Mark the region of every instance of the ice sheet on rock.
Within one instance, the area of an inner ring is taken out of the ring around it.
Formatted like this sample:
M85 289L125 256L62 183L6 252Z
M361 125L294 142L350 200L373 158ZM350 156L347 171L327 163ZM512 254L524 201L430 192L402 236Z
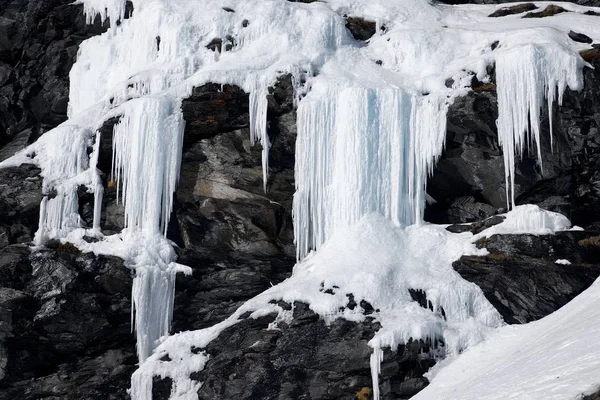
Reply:
M493 400L516 399L530 400L541 399L555 400L574 399L581 395L596 392L600 365L600 348L593 345L600 334L600 309L597 302L600 297L600 282L596 281L591 287L556 312L540 320L523 325L509 325L494 331L489 338L480 344L467 350L433 379L429 386L412 399L419 400L472 399Z
M238 85L250 94L251 142L260 142L263 147L263 169L266 187L268 172L268 150L270 145L266 125L267 88L275 83L278 76L291 72L296 83L304 80L312 74L313 68L319 68L339 47L352 42L343 18L324 5L283 2L274 0L228 3L221 0L198 1L141 1L143 7L138 7L138 1L134 2L136 16L123 22L117 31L90 38L81 45L76 63L70 73L71 88L70 92L69 115L76 115L100 102L110 107L114 107L132 98L169 91L179 98L188 97L192 88L209 82ZM102 0L84 0L93 11L105 6ZM220 52L206 47L216 39L222 42ZM224 6L235 7L235 12L223 11ZM115 5L112 12L119 10Z

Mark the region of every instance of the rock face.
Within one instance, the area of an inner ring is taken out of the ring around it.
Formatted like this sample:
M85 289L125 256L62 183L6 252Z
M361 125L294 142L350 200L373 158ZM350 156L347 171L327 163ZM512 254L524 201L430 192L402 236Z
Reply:
M37 230L39 219L39 209L42 196L42 179L39 175L40 169L29 165L23 165L17 168L0 169L0 253L3 247L13 244L30 242Z
M226 399L230 400L247 399L371 399L371 377L369 361L372 349L366 344L380 327L368 317L361 324L338 319L328 326L303 303L294 303L293 308L293 320L288 323L279 323L277 330L267 330L268 325L274 321L275 314L254 320L249 318L226 330L205 349L212 357L204 370L193 374L192 378L205 383L198 393L200 399ZM411 342L395 351L385 351L380 382L382 399L408 399L426 385L428 381L421 376L435 362L427 356L430 346L422 342ZM154 400L167 399L171 382L157 379L154 383ZM290 304L280 304L285 308L292 309Z
M46 0L42 1L22 0L7 0L0 3L0 161L32 142L43 133L66 120L69 88L69 72L75 60L79 45L82 41L107 29L108 22L102 25L99 18L92 24L86 24L82 5L72 5L70 0ZM10 147L5 150L1 149L6 146Z
M293 108L293 92L290 76L285 76L275 85L270 94L268 111L271 165L266 193L263 188L260 144L250 144L248 106L248 95L236 87L209 84L194 90L192 96L184 101L182 107L186 124L180 183L177 192L170 237L180 245L178 261L193 268L193 276L178 278L173 329L177 331L207 327L221 321L233 313L243 302L288 277L295 262L291 213L294 184L295 112Z
M196 88L182 106L186 127L180 178L168 237L178 245L179 262L193 268L192 277L178 276L172 332L209 327L229 317L242 303L289 276L295 261L291 212L294 183L296 125L291 77L285 75L274 85L269 96L268 131L272 145L267 190L263 189L260 145L249 142L248 94L236 86L209 84ZM51 243L44 249L28 248L37 228L41 190L40 170L30 166L0 170L0 399L127 399L130 375L136 367L134 336L130 332L130 302L131 276L120 259L81 253L68 244ZM204 371L198 371L193 378L205 382L198 395L203 399L367 399L372 395L368 342L379 327L368 315L363 323L338 320L328 326L304 304L280 305L293 310L294 319L274 330L266 330L274 316L246 320L228 329L205 349L213 356ZM81 6L66 0L11 0L0 3L0 160L5 159L66 118L69 71L82 40L104 31L108 25L86 25ZM510 324L537 320L560 307L588 286L599 273L600 239L587 233L570 232L547 237L525 235L494 236L480 245L491 251L488 257L464 257L455 263L456 271L477 284ZM527 156L517 166L518 202L531 202L565 214L592 233L600 226L600 136L600 65L591 59L598 68L585 70L586 88L580 93L567 92L563 107L555 110L555 145L552 153L547 134L543 132L544 171L539 169L534 158ZM497 112L495 85L481 85L471 94L457 101L450 109L446 150L429 184L429 192L440 203L427 209L427 219L439 222L479 221L505 207L503 163L495 126ZM431 354L440 343L411 342L385 354L379 383L383 399L408 399L428 383L423 375L435 362ZM107 179L111 168L112 128L118 117L103 126L99 167L106 175L102 226L106 234L121 230L123 210L115 201L116 190ZM367 40L376 32L376 23L348 16L348 28L356 39ZM84 224L91 224L93 197L80 191L80 213ZM154 399L168 398L170 382L155 378ZM476 233L500 221L495 217L466 227ZM426 308L428 302L421 292L413 292L413 299ZM571 266L554 263L559 258L569 259ZM592 5L598 1L580 0L581 4Z
M71 245L54 243L49 249L34 251L23 245L11 245L0 251L0 399L116 399L125 399L130 377L136 365L135 343L130 330L130 300L131 278L121 259L81 253Z
M581 92L566 91L562 107L554 106L554 143L551 147L547 111L543 112L541 140L543 171L539 166L534 152L526 153L516 166L515 189L517 204L533 203L549 210L563 213L577 225L589 227L600 221L600 124L600 62L593 62L594 69L586 68L584 72L585 86ZM426 220L445 223L470 222L492 215L500 208L506 208L504 165L497 139L497 94L493 91L474 91L454 103L449 110L446 149L428 182L428 192L438 203L426 209Z
M600 274L600 239L589 232L562 232L555 235L542 236L530 235L494 235L477 243L479 247L484 247L491 253L486 257L464 256L453 264L454 269L464 278L477 284L483 291L487 298L501 314L507 323L527 323L541 318L560 308L592 284ZM557 260L568 260L571 264L556 263Z

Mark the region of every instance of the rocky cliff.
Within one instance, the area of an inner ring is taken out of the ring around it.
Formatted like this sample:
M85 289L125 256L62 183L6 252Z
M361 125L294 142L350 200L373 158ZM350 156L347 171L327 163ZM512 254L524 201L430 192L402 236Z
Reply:
M271 167L266 194L263 190L260 146L249 143L248 94L238 87L209 84L195 88L182 105L186 125L182 170L168 237L177 244L178 261L193 268L192 277L178 277L172 332L206 328L230 316L242 303L289 276L295 262L291 209L293 194L296 121L290 77L284 75L270 91L268 113ZM29 166L0 170L0 399L125 399L136 364L134 338L130 331L131 276L121 259L82 253L67 243L52 242L42 248L30 247L38 222L41 193L40 169ZM600 61L594 59L585 71L585 88L580 92L567 92L562 106L554 110L554 144L543 141L543 170L527 155L517 164L517 203L532 203L563 213L587 230L544 237L525 235L497 235L478 243L491 253L484 257L462 257L454 267L466 279L476 283L509 323L524 323L546 316L586 289L600 273ZM228 329L206 349L213 359L193 378L204 383L198 394L201 399L368 399L372 395L368 341L379 327L369 317L362 324L339 320L328 326L302 303L280 305L293 311L293 320L277 331L265 330L274 316L247 320ZM87 26L81 7L62 0L35 1L13 0L0 5L0 161L66 119L68 73L82 41L107 29L98 22ZM425 219L436 223L470 223L485 220L506 206L503 167L497 136L497 99L493 84L484 87L475 81L473 90L450 107L445 151L429 181L428 192L438 203L428 205ZM408 399L428 383L423 375L435 362L429 354L444 343L413 341L384 353L380 383L383 399ZM122 228L122 211L106 178L111 168L110 140L115 120L108 120L102 130L105 149L99 163L107 188L102 222L107 233ZM153 391L154 399L168 398L171 382L156 376ZM80 192L80 214L90 225L93 197ZM346 307L360 307L367 316L375 312L370 304L356 301L350 292ZM410 296L424 308L429 306L425 293L415 291ZM570 266L554 264L558 257L572 261ZM486 222L465 229L486 229Z

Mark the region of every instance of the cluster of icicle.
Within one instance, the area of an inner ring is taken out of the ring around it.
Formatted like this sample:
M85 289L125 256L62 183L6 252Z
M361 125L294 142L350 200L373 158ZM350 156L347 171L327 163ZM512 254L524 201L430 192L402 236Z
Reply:
M540 117L542 108L545 104L548 109L551 144L553 139L553 115L552 110L555 100L561 106L563 94L567 87L577 91L583 86L583 78L581 72L584 62L575 52L567 51L557 44L547 44L543 46L531 44L499 54L496 60L496 74L498 98L499 117L497 122L499 143L502 147L504 160L506 185L506 197L509 208L515 205L515 155L521 156L525 150L536 147L538 163L542 166L540 127Z
M123 188L120 194L125 210L124 229L122 235L125 242L130 241L134 249L131 266L135 271L132 293L139 361L143 362L151 353L159 339L169 333L174 299L175 274L181 270L174 263L176 254L165 238L173 203L173 195L179 175L184 123L179 104L167 98L148 96L129 101L124 115L114 128L113 139L113 175L117 188Z
M400 225L410 225L421 221L424 207L426 180L443 148L446 128L447 105L444 98L411 94L396 88L343 88L332 84L323 95L305 98L298 108L298 133L295 174L297 190L294 199L294 226L298 260L302 259L312 250L316 250L336 231L349 227L367 214L378 213Z

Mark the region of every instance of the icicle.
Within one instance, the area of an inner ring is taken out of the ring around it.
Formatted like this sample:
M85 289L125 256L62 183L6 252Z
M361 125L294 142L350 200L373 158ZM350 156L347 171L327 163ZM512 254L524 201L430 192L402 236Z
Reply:
M383 351L378 347L374 347L373 352L370 358L370 366L372 379L373 393L373 400L379 400L380 395L379 386L379 375L381 371L381 363L383 360Z
M125 114L114 128L113 141L113 175L117 181L117 187L121 187L120 195L125 211L125 228L122 238L134 248L135 253L127 265L136 271L132 289L132 322L135 318L138 354L141 364L149 356L160 338L168 334L172 317L174 294L175 274L182 269L172 267L176 256L170 244L165 238L173 203L173 196L180 168L184 124L179 105L166 98L147 97L129 102Z
M132 312L135 312L135 325L137 336L137 349L139 362L143 363L157 345L160 338L168 334L172 318L176 272L169 268L163 270L152 265L150 266L139 266L135 268L136 274L132 288L132 295L133 303Z
M556 44L537 45L529 44L503 53L496 58L496 72L499 116L497 122L499 143L502 147L505 167L506 199L509 208L515 205L515 154L519 156L533 144L536 148L538 161L542 166L540 131L540 110L546 98L550 119L550 141L553 142L552 127L552 106L558 91L558 104L562 104L562 96L567 86L576 91L583 85L581 69L583 61L576 53Z
M267 131L267 110L268 106L266 89L261 88L257 88L251 91L249 100L250 116L250 138L252 146L257 142L260 142L262 146L262 160L263 182L263 186L265 193L267 189L269 162L269 155L270 143Z
M149 237L156 234L166 233L169 217L172 210L173 195L179 175L184 123L181 110L168 99L161 98L147 97L130 101L126 114L114 128L113 149L113 176L117 181L117 186L121 188L120 196L125 208L125 228L145 233Z
M101 220L102 200L103 200L104 189L100 175L97 167L100 149L101 136L101 132L97 130L93 150L90 156L90 173L92 174L91 185L94 195L94 208L92 229L97 233L101 233L101 228L100 224Z
M126 0L83 0L84 9L84 13L86 17L86 22L91 25L97 16L100 16L102 24L105 20L110 19L111 23L111 28L113 29L117 27L116 21L120 20L124 17L126 6Z
M57 128L52 132L43 137L37 144L37 149L36 161L42 166L44 178L42 191L46 195L42 201L38 228L34 240L35 245L43 245L48 239L59 238L63 237L72 230L80 227L80 218L78 212L78 198L77 191L79 184L77 177L85 172L88 167L89 163L86 153L89 135L89 130L76 126L65 126Z

